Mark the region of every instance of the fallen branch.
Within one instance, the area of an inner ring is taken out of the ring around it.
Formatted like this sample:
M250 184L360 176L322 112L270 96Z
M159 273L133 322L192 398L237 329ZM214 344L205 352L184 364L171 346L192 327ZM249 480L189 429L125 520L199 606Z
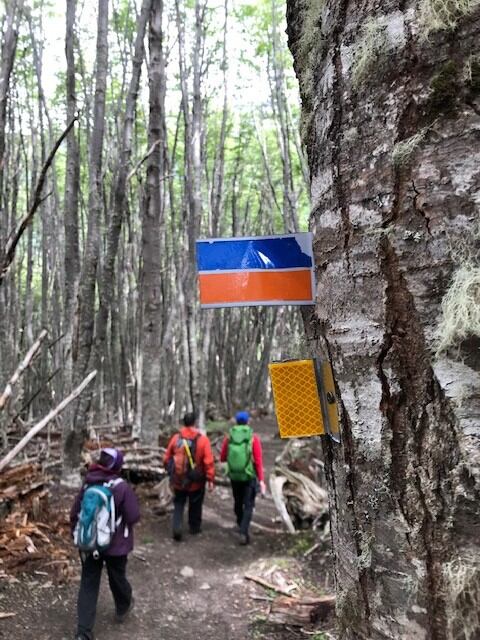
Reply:
M279 514L287 529L291 533L295 533L296 531L295 527L289 514L286 507L285 501L283 497L283 485L287 482L287 478L279 476L272 475L270 477L270 490L276 507Z
M39 178L37 182L31 207L28 212L22 220L18 228L11 239L7 243L2 265L0 263L0 287L10 265L15 257L16 248L23 234L35 215L36 211L42 202L42 193L48 169L52 163L58 149L65 138L73 127L75 122L78 119L77 116L72 119L54 145L42 168Z
M251 527L259 530L262 531L273 534L281 534L285 532L282 529L274 528L263 525L257 522L252 521L251 523Z
M319 542L318 542L308 549L303 555L304 558L306 558L310 556L314 551L320 547L321 543Z
M42 330L42 331L37 339L29 350L20 364L7 384L3 393L0 397L0 411L4 409L13 392L13 388L25 371L30 365L41 344L47 335L47 330Z
M289 625L299 627L306 625L317 623L321 620L326 620L333 612L335 605L335 595L325 595L327 596L311 597L306 596L300 597L277 597L272 603L268 617L270 623L282 625Z
M88 375L77 388L54 409L38 423L30 429L26 435L22 439L0 462L0 471L2 471L28 443L34 436L38 433L51 421L69 405L75 398L79 396L86 386L95 378L97 371L95 370Z
M287 597L294 597L289 592L274 585L268 582L262 578L251 574L245 574L244 577L247 580L252 581L258 584L266 589L274 591L278 593Z

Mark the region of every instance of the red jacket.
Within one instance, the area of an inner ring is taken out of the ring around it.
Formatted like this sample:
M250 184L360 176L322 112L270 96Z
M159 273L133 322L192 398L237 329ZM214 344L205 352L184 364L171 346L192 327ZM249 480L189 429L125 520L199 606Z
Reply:
M179 434L175 434L171 439L168 445L164 458L164 465L167 466L169 461L173 456L178 439L180 436L185 439L192 440L199 434L195 448L195 463L198 470L204 473L208 482L213 482L215 474L214 460L210 442L207 436L200 433L198 429L194 427L182 427ZM200 489L204 486L205 482L194 482L185 490L194 491Z
M264 479L263 456L262 451L262 447L261 442L258 436L254 433L252 440L252 456L257 478L260 482L265 480ZM227 435L222 444L221 452L220 457L221 462L226 462L228 455L228 445L229 439Z

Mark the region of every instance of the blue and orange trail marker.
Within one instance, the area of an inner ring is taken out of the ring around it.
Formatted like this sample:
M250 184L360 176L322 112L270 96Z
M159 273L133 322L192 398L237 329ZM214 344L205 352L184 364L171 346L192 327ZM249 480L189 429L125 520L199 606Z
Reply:
M315 297L314 265L311 232L273 236L205 239L198 240L196 244L198 273L201 307L206 308L269 305L314 305Z

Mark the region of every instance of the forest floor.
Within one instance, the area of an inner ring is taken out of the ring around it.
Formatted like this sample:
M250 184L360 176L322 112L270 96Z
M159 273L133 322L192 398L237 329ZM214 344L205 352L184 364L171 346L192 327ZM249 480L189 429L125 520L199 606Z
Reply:
M214 493L206 496L202 534L194 537L186 535L183 542L177 543L171 539L170 514L163 516L154 515L153 503L142 504L142 522L136 529L136 547L129 560L128 574L134 590L136 602L130 617L121 625L114 623L114 608L105 573L103 577L97 612L96 635L97 640L192 640L198 637L214 640L292 640L296 638L311 638L321 640L333 637L327 630L332 624L317 630L272 626L267 621L268 600L273 594L245 579L245 574L264 576L280 571L285 578L320 594L329 592L332 588L328 544L322 545L306 559L303 554L315 543L314 533L307 532L293 536L265 530L280 530L272 500L268 498L257 502L252 531L252 543L245 547L238 546L233 529L233 516L231 495L228 487L217 486ZM0 612L16 614L0 620L0 637L15 640L70 640L74 638L79 570L68 582L56 583L40 565L37 571L22 576L14 583L0 582ZM268 473L283 445L274 435L273 426L267 422L259 428L264 446L265 467Z

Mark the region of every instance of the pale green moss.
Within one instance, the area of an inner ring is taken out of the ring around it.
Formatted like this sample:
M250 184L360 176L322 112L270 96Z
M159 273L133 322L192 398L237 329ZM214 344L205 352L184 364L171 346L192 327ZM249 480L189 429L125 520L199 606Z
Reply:
M362 532L359 537L359 545L360 555L357 556L357 566L360 571L366 570L370 568L372 560L373 535Z
M459 20L463 17L472 13L476 8L480 6L480 0L422 0L420 7L420 13L419 20L422 32L424 37L428 37L432 32L443 30L452 30L456 28Z
M303 105L300 127L300 132L303 142L306 144L310 135L314 112L313 103L315 92L315 70L317 66L317 58L321 45L321 14L324 4L324 0L312 0L307 3L303 13L303 18L300 38L299 38L295 56L299 72L298 76Z
M321 12L324 4L323 0L312 0L308 4L305 10L302 26L302 34L298 42L298 46L297 55L299 67L302 70L299 79L301 90L305 97L311 98L314 92L314 72L316 55L318 51L321 38Z
M437 355L471 336L480 337L480 267L477 261L470 260L464 263L456 269L449 287L442 301L442 317L436 333L437 345Z
M375 64L377 63L381 55L386 51L387 45L387 38L384 25L376 18L372 18L365 23L362 27L359 39L354 52L354 58L352 66L352 79L353 85L357 87L365 80Z
M423 140L426 134L428 129L426 127L414 135L395 144L392 153L392 157L393 163L396 167L400 167L408 165L415 151Z

